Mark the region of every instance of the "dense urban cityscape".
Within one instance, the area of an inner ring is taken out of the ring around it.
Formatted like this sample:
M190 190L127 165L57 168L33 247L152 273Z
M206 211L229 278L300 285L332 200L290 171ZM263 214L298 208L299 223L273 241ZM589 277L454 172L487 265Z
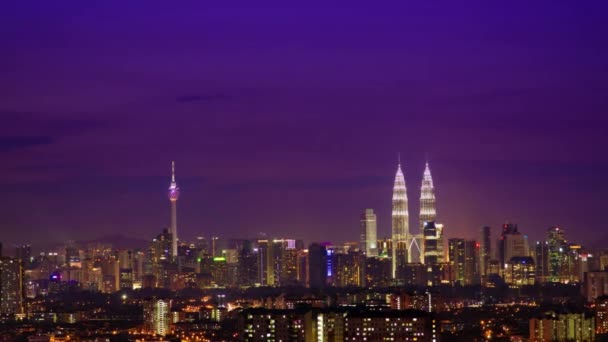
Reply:
M377 218L372 207L361 211L359 231L350 231L353 241L340 244L323 241L309 243L286 236L266 236L253 238L199 237L193 242L179 239L177 206L180 193L173 163L168 196L170 204L168 228L151 235L149 246L139 249L118 249L99 243L78 244L72 241L57 249L34 253L29 244L17 245L13 256L5 245L0 263L0 287L1 335L4 340L47 341L322 341L476 341L489 340L528 341L595 341L608 334L608 250L591 250L569 239L575 233L561 227L549 227L544 241L530 241L515 223L506 223L501 227L480 227L478 237L443 239L449 225L438 220L434 183L428 161L423 172L420 201L419 234L409 230L408 198L403 166L399 161L392 191L392 237L377 237Z
M0 9L0 342L190 342L350 342L403 341L608 342L608 231L604 226L608 196L608 19L608 1L250 1L63 1L2 1Z

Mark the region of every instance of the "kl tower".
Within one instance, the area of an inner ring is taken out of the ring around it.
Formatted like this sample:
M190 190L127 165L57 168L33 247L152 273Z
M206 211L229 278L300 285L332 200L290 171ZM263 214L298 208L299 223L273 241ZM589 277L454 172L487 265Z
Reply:
M168 197L171 203L171 209L170 230L172 237L172 254L173 258L177 258L178 252L177 244L178 240L177 229L177 211L176 206L179 195L179 189L176 182L175 175L175 164L172 160L172 175L171 182L170 186L168 190Z

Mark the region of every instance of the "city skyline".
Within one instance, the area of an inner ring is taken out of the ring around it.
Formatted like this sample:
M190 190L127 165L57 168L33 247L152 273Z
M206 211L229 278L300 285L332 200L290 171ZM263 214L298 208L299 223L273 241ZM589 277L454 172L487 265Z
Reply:
M377 215L378 236L391 235L390 194L396 154L400 150L409 187L408 198L417 199L427 152L438 191L438 209L448 237L476 237L481 226L499 227L506 221L516 222L532 241L541 238L548 227L557 226L581 233L583 244L606 240L606 233L596 227L602 220L608 193L607 164L603 156L608 140L602 129L607 125L605 87L608 54L603 3L567 4L540 3L508 6L482 4L469 11L459 4L401 4L330 6L312 3L263 7L202 4L174 7L102 4L93 9L84 5L10 4L0 13L3 46L14 53L0 55L0 70L5 76L0 84L0 156L7 167L0 169L2 238L6 245L45 242L49 231L57 241L82 240L121 233L131 237L152 237L167 224L167 163L174 159L180 168L179 235L187 240L199 235L256 236L259 232L311 240L356 241L361 210L372 207ZM409 226L417 230L418 203L411 203Z
M608 341L608 231L603 226L608 198L608 43L608 2L596 0L580 2L398 2L238 1L227 2L88 2L76 1L6 2L0 11L0 188L0 341L146 341L257 342L280 341Z
M396 173L392 191L392 218L391 227L400 226L407 233L398 235L400 248L392 249L391 260L392 278L398 277L399 267L403 267L407 263L417 262L420 255L420 262L424 262L422 257L424 241L424 233L421 229L417 232L412 232L409 228L409 221L418 219L421 228L427 221L436 222L442 231L444 227L443 222L437 221L435 189L427 157L425 163L421 184L419 202L413 200L414 207L418 202L420 210L417 216L409 217L409 205L406 182L401 166L401 158L399 153ZM171 161L171 172L168 196L170 207L168 214L168 224L164 227L171 236L178 236L177 240L171 238L170 253L173 259L177 257L178 246L198 241L202 238L211 241L220 238L230 242L237 237L219 234L211 235L199 234L182 239L177 234L177 208L176 203L180 194L180 189L177 185L175 173L175 161ZM383 239L395 240L394 230L391 228L393 234L377 235L377 219L373 209L366 208L361 216L359 231L350 233L359 235L338 241L319 238L313 238L309 240L297 238L307 243L319 242L340 245L353 243L359 238L359 245L365 245L362 240L379 242ZM91 242L104 240L111 245L116 243L123 248L141 248L157 233L151 231L152 235L129 239L124 245L117 240L127 236L120 234L99 236L90 240ZM86 241L69 240L65 242L48 241L44 244L34 244L35 253L60 248L76 243L80 244ZM272 235L260 231L257 236L246 236L247 239L273 239L277 241L287 238L294 238L295 234L288 232ZM500 226L505 227L513 223L507 220L490 231L490 240L492 244L501 242ZM368 230L363 222L368 222L367 215L373 215L373 240L367 239ZM456 232L449 233L448 229L448 234L444 231L440 235L444 244L449 238L461 239L464 237ZM22 245L13 245L19 249L23 246L31 250L30 241L24 241ZM528 234L524 231L526 242L531 249L535 240L528 240ZM480 236L463 236L467 239L477 240ZM402 216L406 219L407 224L401 224ZM443 255L444 251L441 247L439 254ZM541 235L540 242L546 237ZM553 230L554 226L550 226L549 230ZM485 225L481 230L489 227Z

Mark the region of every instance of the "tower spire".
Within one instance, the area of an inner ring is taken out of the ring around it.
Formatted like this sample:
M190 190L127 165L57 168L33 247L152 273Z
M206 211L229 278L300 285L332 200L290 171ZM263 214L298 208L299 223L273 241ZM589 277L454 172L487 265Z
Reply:
M173 183L177 182L175 180L175 163L176 162L172 161L172 167L171 165L172 175L172 183Z
M177 220L177 212L176 203L179 197L179 192L180 190L177 186L175 175L175 164L172 160L171 169L172 174L171 177L171 182L170 186L168 190L168 196L171 204L170 227L172 238L172 255L175 259L178 253L178 249Z
M425 168L423 174L423 178L421 186L420 209L420 229L422 230L425 222L430 222L436 220L436 207L435 190L433 181L428 161L428 159L425 164Z

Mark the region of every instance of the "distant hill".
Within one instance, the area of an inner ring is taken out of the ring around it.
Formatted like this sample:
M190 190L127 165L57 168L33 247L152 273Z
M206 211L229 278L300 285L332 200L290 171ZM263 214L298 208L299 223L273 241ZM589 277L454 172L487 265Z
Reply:
M88 245L97 243L106 245L110 245L115 249L146 249L150 241L138 238L128 237L118 234L114 234L112 235L105 235L95 239L87 240L75 241L75 245L78 247L84 247ZM53 250L55 249L64 247L67 242L50 242L32 246L34 250L39 251Z

